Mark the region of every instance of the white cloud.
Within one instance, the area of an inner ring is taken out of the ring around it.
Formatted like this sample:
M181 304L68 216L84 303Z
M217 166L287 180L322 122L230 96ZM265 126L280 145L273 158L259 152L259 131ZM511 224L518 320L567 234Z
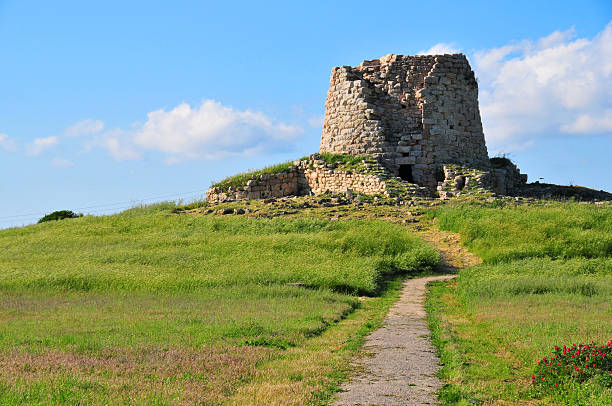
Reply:
M612 109L608 109L599 116L596 116L588 114L583 114L577 117L572 123L565 124L560 128L564 132L574 134L589 134L608 133L612 133Z
M26 154L30 156L35 156L40 155L44 151L49 148L59 143L57 136L51 136L44 138L38 138L33 141L26 146Z
M312 117L307 120L309 126L314 127L312 128L322 129L324 121L324 115L320 115L318 116Z
M612 36L612 22L593 39L575 38L575 30L557 31L536 41L524 41L474 53L473 66L479 80L481 113L490 150L509 151L518 149L533 142L537 138L561 133L583 135L608 134L612 132Z
M283 151L290 149L291 143L297 134L302 132L302 128L277 122L262 113L249 110L238 111L213 100L206 100L197 108L192 108L189 104L183 103L169 111L161 110L150 112L146 122L134 132L131 142L136 147L158 151L167 154L171 163L185 159L196 158L213 159L228 156L238 156L251 155L263 152Z
M14 141L9 137L6 134L0 133L0 148L10 152L12 152L16 151L17 147Z
M72 161L62 158L56 157L52 159L51 164L52 166L65 168L74 166L74 164Z
M420 51L416 54L421 55L431 55L450 54L454 54L462 52L460 49L456 48L454 44L448 43L437 43L431 47L427 50Z
M104 124L101 120L85 119L74 124L66 129L65 133L67 136L74 137L93 134L98 133L104 129Z
M97 141L97 144L107 150L112 157L119 161L128 160L136 160L142 158L142 154L136 150L132 144L132 134L119 129L115 129L107 132Z

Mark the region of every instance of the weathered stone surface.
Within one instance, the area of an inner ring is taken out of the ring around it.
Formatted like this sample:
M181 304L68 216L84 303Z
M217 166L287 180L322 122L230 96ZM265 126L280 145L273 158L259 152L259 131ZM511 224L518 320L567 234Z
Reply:
M399 175L399 165L422 165L411 169L414 182L433 190L437 184L435 177L436 170L443 164L451 163L481 169L488 168L489 163L478 105L478 89L474 74L464 55L407 56L390 54L377 60L365 61L357 67L336 67L332 71L326 103L326 111L320 148L320 152L345 153L353 155L373 155L393 174Z
M490 191L500 195L509 195L514 193L524 186L527 179L525 174L521 174L517 166L508 161L506 164L496 167L492 167L487 170L480 170L451 164L443 165L444 181L438 183L437 191L442 198L450 197L456 192L469 193L477 191Z
M478 104L478 86L473 72L465 56L461 54L448 55L406 56L389 54L379 59L366 61L356 67L345 66L333 68L326 103L326 110L320 147L321 154L325 152L367 156L377 163L376 172L386 174L358 173L337 169L314 155L305 160L295 161L287 172L254 176L240 190L212 188L206 192L207 201L214 202L249 199L271 199L285 196L344 192L393 196L402 193L424 196L431 195L437 190L442 198L478 189L489 190L499 194L508 194L525 184L527 179L514 164L491 165L486 148ZM444 182L438 182L441 170L444 172ZM410 182L403 182L398 176Z
M209 202L220 202L233 200L256 199L270 199L294 195L322 194L327 192L338 193L358 193L370 195L379 194L390 196L393 188L389 184L389 175L384 176L376 174L357 173L345 170L337 169L312 155L308 160L296 161L288 172L276 174L256 175L251 179L239 190L232 189L224 190L218 187L207 189L205 199ZM428 189L411 184L410 191L415 196L425 196L430 195ZM373 171L382 171L383 168L376 167Z

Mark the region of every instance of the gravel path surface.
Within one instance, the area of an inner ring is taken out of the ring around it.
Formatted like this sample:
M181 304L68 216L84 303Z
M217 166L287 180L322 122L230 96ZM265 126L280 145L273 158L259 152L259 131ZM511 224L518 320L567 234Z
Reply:
M437 403L436 391L441 388L442 383L435 375L439 368L438 364L439 360L431 343L425 317L424 303L426 284L431 281L452 279L456 275L445 275L406 280L399 300L391 309L384 322L384 326L370 334L366 339L363 350L373 356L356 360L354 367L357 372L350 381L342 385L343 392L339 393L339 398L333 405L428 405Z

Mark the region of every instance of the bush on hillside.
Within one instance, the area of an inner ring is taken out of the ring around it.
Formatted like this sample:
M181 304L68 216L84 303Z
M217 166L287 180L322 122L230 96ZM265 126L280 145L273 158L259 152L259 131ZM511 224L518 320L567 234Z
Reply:
M80 213L79 214L72 212L74 211L66 210L59 210L61 211L56 211L46 215L40 219L39 219L38 223L42 223L44 222L57 220L61 220L69 218L74 218L81 217L84 215Z
M596 380L605 387L612 387L612 339L604 345L588 344L574 345L570 347L563 346L563 348L555 346L554 354L549 358L544 358L539 361L531 380L536 389L542 392L550 390L564 390L569 383L583 383L592 380Z
M508 158L505 156L496 156L498 157L494 157L490 158L490 162L494 169L495 168L503 168L505 167L514 165L512 161Z

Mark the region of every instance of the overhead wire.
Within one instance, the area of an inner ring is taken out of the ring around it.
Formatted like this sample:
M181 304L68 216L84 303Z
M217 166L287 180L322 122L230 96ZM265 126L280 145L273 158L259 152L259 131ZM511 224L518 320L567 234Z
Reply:
M198 190L178 193L159 195L141 199L136 199L127 201L82 207L71 209L74 211L88 210L89 209L99 208L102 210L93 210L96 212L100 212L125 209L130 208L142 202L171 197L186 197L198 193L204 192L200 189ZM35 213L21 214L17 215L5 216L0 217L0 220L27 218L48 214L48 212L37 212ZM126 204L130 204L130 206L125 206ZM123 207L116 207L121 206Z

